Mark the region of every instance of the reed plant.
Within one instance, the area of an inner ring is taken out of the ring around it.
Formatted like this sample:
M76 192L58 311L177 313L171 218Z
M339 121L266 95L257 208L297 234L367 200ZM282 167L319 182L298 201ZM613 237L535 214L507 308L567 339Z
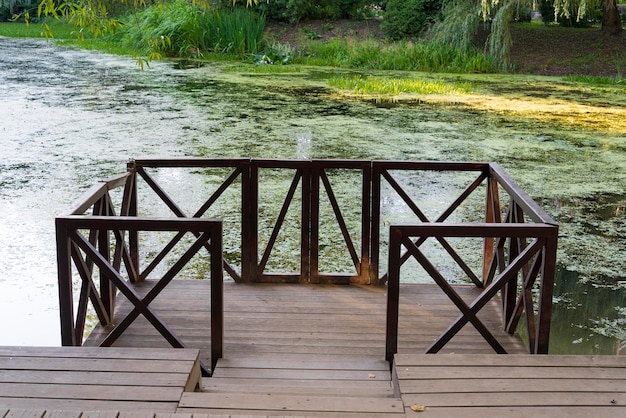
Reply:
M148 49L170 56L201 56L207 52L225 53L240 56L257 53L261 48L262 35L265 27L264 18L242 9L223 10L213 9L205 9L183 0L176 0L170 3L156 4L126 17L124 27L121 31L121 36L135 48L144 52Z
M309 42L306 47L306 56L297 60L302 63L361 69L442 72L478 73L495 72L499 70L497 62L474 49L462 49L430 41L422 41L412 42L404 41L393 43L374 40L359 41L334 39L326 43L318 42Z

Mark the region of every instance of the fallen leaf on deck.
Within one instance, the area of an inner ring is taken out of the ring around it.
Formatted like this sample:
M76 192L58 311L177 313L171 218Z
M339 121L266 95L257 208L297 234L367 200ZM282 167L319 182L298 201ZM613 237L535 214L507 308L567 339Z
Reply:
M426 406L424 405L413 405L409 408L413 411L416 412L423 412L426 410Z

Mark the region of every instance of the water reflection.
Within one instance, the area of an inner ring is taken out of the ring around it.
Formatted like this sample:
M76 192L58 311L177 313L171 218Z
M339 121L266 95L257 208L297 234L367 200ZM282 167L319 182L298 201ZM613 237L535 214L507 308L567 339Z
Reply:
M158 63L141 73L133 60L59 48L41 41L0 38L0 219L0 344L59 344L53 219L96 180L122 171L128 158L159 158L179 156L289 158L341 158L498 161L561 224L560 271L557 283L552 345L553 352L614 353L617 339L599 336L624 315L614 308L624 307L624 273L626 269L626 217L625 213L626 167L622 134L591 133L538 122L516 121L497 114L436 106L394 106L328 99L326 88L316 81L324 77L322 73L244 77L229 73L218 66ZM174 179L191 197L193 184L183 177ZM448 191L434 185L426 193L445 195Z

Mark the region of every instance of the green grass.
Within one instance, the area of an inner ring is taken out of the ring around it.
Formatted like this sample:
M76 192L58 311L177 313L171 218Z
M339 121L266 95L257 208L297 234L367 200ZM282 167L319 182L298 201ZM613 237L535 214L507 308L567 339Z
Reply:
M0 36L23 38L45 38L43 23L31 23L27 24L22 22L0 22ZM78 29L72 24L60 20L50 19L43 20L50 28L55 39L76 39Z
M346 76L334 77L329 80L329 86L358 95L391 95L396 96L402 94L445 95L469 94L472 90L472 84L465 82L456 82L452 83L441 80L430 81L430 80L410 78L411 79L404 79L384 77L365 77L358 75L354 76Z
M626 80L619 76L615 77L601 76L577 75L572 75L564 77L565 81L576 83L587 84L598 86L626 86Z
M312 65L320 65L371 70L391 70L414 71L447 72L476 73L498 72L497 63L475 50L462 50L438 43L421 41L417 42L407 42L389 43L375 40L355 41L335 39L327 42L320 42L312 41L307 44L299 58L294 58L294 62Z
M95 50L118 55L126 55L131 56L136 55L136 51L109 36L95 38L88 33L81 39L78 38L78 28L74 25L61 20L47 19L44 22L48 25L53 35L50 39L56 42L57 45L71 46L89 50ZM42 23L32 23L28 24L13 22L0 22L0 36L26 38L45 38L44 28Z

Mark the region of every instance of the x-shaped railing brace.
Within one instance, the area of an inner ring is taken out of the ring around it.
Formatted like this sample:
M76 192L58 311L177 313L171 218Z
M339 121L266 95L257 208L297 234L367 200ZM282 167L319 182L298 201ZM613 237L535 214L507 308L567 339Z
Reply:
M520 253L480 294L468 305L423 254L409 237L403 237L402 243L410 254L418 261L461 312L461 314L431 346L426 349L426 353L436 353L442 348L462 329L464 325L470 322L497 353L502 354L506 353L505 349L481 321L477 317L478 312L509 282L513 280L523 266L533 258L545 245L544 239L537 238Z
M164 275L143 299L122 277L84 236L74 230L70 232L70 238L82 249L87 257L91 258L101 271L129 301L134 306L131 311L107 336L99 345L104 346L111 346L134 321L139 315L143 315L155 328L173 347L180 348L186 347L182 341L149 306L149 305L174 278L193 256L204 246L209 244L210 233L200 233L195 241L182 256ZM210 375L210 369L201 363L203 374ZM90 286L96 288L91 281Z

